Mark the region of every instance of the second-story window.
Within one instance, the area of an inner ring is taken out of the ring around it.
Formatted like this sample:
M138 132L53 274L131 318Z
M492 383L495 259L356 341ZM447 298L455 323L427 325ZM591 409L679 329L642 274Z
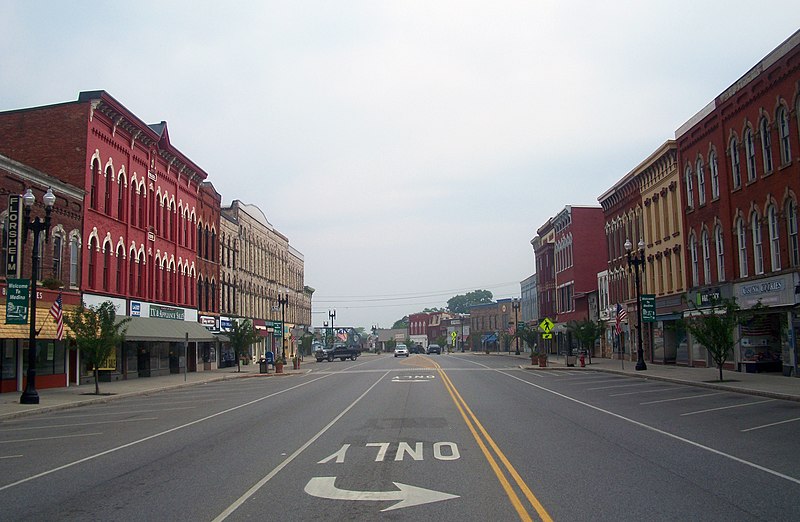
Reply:
M744 136L745 151L747 172L748 174L748 182L752 182L756 180L757 176L756 161L754 139L752 129L748 128Z
M721 282L725 280L724 253L724 246L721 226L717 225L715 228L715 244L717 264L717 280Z
M770 125L767 118L761 118L760 128L762 152L765 175L771 173L773 169L773 165L771 143Z
M732 172L732 176L733 188L736 189L741 186L741 168L738 144L736 138L732 138L730 144L730 152Z
M790 264L794 267L800 265L800 245L798 240L797 206L794 200L789 199L786 204L786 212L787 234L789 257Z
M717 159L716 153L712 151L709 156L709 166L711 179L711 183L712 199L715 199L719 197L719 175Z
M757 275L765 273L764 272L762 242L762 234L760 220L758 213L754 212L751 217L751 223L753 243L754 266L755 274Z
M746 234L746 228L744 220L740 217L737 221L736 229L738 241L738 245L739 277L748 277L748 262L747 257Z
M770 250L771 268L772 271L778 271L781 269L780 246L778 214L775 205L770 205L767 211Z

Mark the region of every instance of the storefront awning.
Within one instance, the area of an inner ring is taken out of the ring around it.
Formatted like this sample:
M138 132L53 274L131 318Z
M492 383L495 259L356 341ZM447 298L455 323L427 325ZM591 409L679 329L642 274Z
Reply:
M185 340L188 332L188 340L194 342L213 342L218 338L200 324L189 321L180 321L154 318L134 317L126 324L127 330L125 336L126 341L148 341L153 342L157 341L176 342Z

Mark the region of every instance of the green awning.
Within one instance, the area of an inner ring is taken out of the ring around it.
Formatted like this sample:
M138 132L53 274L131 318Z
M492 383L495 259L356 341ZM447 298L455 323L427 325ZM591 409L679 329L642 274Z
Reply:
M175 342L184 341L188 332L188 340L192 342L214 342L217 338L203 326L196 322L138 317L134 317L126 324L127 328L125 336L126 341L148 341L153 342L158 341Z

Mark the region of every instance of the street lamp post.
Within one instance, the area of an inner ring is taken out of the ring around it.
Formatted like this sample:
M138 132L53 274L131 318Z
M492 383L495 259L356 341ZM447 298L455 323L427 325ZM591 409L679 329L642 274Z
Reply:
M328 333L329 335L328 328L328 322L326 321L324 322L323 323L324 327L325 343L325 347L328 348L329 344Z
M285 316L285 310L289 300L288 292L284 295L278 294L278 302L281 307L281 332L282 354L282 359L286 361L286 339Z
M517 329L519 324L518 319L518 313L520 309L520 303L518 298L514 298L512 302L512 307L514 311L515 320L514 329L516 340L516 346L515 355L520 355L519 342L519 336L515 334L517 334Z
M637 300L637 361L635 369L639 371L648 369L644 360L642 337L642 311L640 281L640 272L644 272L645 266L645 245L643 240L639 240L636 253L632 253L632 244L628 238L624 244L626 252L629 271L633 271L635 275L635 281Z
M332 338L331 342L334 343L336 338L335 335L334 323L334 320L336 316L336 312L335 310L331 311L329 309L329 315L330 323Z
M23 197L23 211L24 215L23 226L23 244L27 241L29 231L33 233L30 308L30 322L27 379L26 386L20 398L20 404L39 404L39 396L35 386L37 353L36 342L36 317L37 295L37 282L40 258L39 237L41 232L45 232L45 242L49 242L47 233L50 227L51 219L51 212L56 198L49 187L43 198L45 209L45 216L44 220L38 217L31 221L30 216L31 208L36 201L31 189L27 189Z

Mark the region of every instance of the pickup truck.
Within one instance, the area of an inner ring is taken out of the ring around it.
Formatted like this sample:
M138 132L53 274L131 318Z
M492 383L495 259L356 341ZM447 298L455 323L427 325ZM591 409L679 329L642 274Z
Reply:
M331 348L326 348L322 347L317 349L315 352L315 357L317 362L321 362L324 360L331 362L338 357L342 361L349 359L355 361L360 354L360 349L353 347L349 347L342 343L337 343Z

